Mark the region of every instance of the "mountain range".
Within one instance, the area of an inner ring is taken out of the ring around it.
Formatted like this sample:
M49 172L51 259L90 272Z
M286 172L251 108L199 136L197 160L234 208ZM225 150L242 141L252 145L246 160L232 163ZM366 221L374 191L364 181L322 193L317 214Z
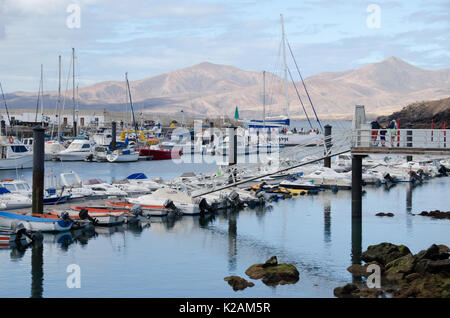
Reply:
M340 72L324 72L306 78L305 83L319 118L339 118L352 117L355 103L366 105L366 113L376 115L385 115L398 110L408 104L421 101L445 98L450 96L450 68L435 70L426 70L412 65L396 57L390 57L382 61L366 65L357 69ZM151 112L169 114L180 114L181 109L187 115L202 117L217 117L224 116L233 117L236 105L242 117L262 118L263 105L263 78L262 71L249 71L230 66L204 62L196 65L135 81L130 81L131 90L135 111ZM79 88L78 92L80 109L105 109L109 111L125 111L127 94L125 81L106 81ZM266 71L265 80L266 115L286 115L286 98L284 81L280 76ZM5 94L9 108L35 109L36 105L37 93L24 92ZM291 117L306 117L293 84L289 81L289 100ZM57 91L44 92L45 106L54 111L57 99ZM310 106L301 81L295 83L309 116L314 116ZM72 103L70 99L66 103L66 109L71 108ZM72 92L68 91L66 96L72 96ZM292 76L297 75L292 68Z

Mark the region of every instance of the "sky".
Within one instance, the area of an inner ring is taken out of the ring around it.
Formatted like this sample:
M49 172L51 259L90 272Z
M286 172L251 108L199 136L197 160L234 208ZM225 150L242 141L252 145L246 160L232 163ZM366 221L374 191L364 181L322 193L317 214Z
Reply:
M213 63L230 65L247 70L265 70L281 74L281 31L280 14L283 14L286 36L304 77L327 71L341 71L358 68L368 63L378 62L390 56L395 56L421 68L434 69L450 67L450 0L376 1L326 0L239 0L68 0L0 0L0 81L5 92L24 91L37 91L39 87L41 63L44 69L44 90L58 90L58 55L62 55L63 91L66 87L69 74L72 46L76 51L76 82L80 87L103 81L123 80L126 71L130 82L207 61Z

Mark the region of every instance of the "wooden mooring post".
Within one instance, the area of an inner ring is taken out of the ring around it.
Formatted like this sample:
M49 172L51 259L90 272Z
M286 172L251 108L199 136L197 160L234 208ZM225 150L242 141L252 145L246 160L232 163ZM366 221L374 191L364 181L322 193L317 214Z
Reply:
M42 214L43 212L44 183L44 162L45 158L44 139L44 135L45 129L40 126L36 126L33 130L33 165L32 204L32 213L37 214Z

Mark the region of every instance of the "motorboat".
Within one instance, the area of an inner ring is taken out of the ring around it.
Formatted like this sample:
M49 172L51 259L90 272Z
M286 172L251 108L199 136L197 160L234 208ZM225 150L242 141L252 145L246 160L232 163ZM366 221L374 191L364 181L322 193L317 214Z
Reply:
M83 161L93 153L94 144L90 142L87 138L81 136L75 138L69 146L65 150L61 151L56 154L56 158L62 161Z
M71 195L70 198L72 201L76 199L80 199L88 197L94 196L94 190L88 187L84 187L81 179L77 173L73 171L62 173L60 175L60 180L61 184L64 188L66 193Z
M32 200L30 196L19 193L11 193L8 189L4 187L0 187L0 202L4 210L10 209L14 209L27 208L32 206Z
M92 196L97 197L121 196L127 196L127 192L124 191L113 185L109 184L102 180L97 178L93 179L91 179L84 182L83 183L83 187L92 190L93 192Z
M77 210L71 209L67 209L63 211L59 211L53 210L48 213L54 216L61 217L65 213L69 214L70 219L77 220L89 220L89 219L93 221L94 225L107 226L113 226L118 224L122 224L124 221L124 211L116 212L109 212L105 211L99 212L90 212L86 211L89 215L83 216L82 212Z
M19 142L11 136L7 138L6 136L0 136L0 170L19 169L32 168L33 160L32 151L28 150L24 144Z
M348 175L343 173L339 173L330 168L323 167L313 172L302 177L304 181L305 180L324 188L351 189L351 177Z
M202 198L195 199L191 197L187 194L179 190L168 188L161 188L150 194L141 196L136 198L129 198L128 201L130 203L142 205L162 205L167 206L167 200L172 201L176 208L178 208L183 214L188 215L192 215L209 212L209 208L208 204L205 199L200 199Z
M45 157L45 159L46 161L53 160L57 158L57 154L65 150L66 149L63 144L55 140L49 140L51 141L46 141L44 145Z
M56 218L49 217L45 215L31 215L24 213L20 213L6 212L0 211L0 225L12 228L17 225L21 224L28 230L32 231L51 232L55 232L66 231L70 230L72 225L72 221L68 219Z
M142 215L145 216L165 216L173 210L171 206L172 201L167 201L162 205L138 205L131 203L126 202L110 201L105 201L105 204L115 208L118 208L130 210L137 206L142 210Z

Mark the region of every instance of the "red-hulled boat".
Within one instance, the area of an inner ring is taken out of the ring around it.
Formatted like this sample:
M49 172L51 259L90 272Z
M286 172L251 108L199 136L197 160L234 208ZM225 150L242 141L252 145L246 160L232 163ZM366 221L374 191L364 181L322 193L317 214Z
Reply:
M151 160L159 160L178 159L182 154L182 150L170 150L158 149L144 148L140 148L139 151L139 157L146 158L151 158Z

